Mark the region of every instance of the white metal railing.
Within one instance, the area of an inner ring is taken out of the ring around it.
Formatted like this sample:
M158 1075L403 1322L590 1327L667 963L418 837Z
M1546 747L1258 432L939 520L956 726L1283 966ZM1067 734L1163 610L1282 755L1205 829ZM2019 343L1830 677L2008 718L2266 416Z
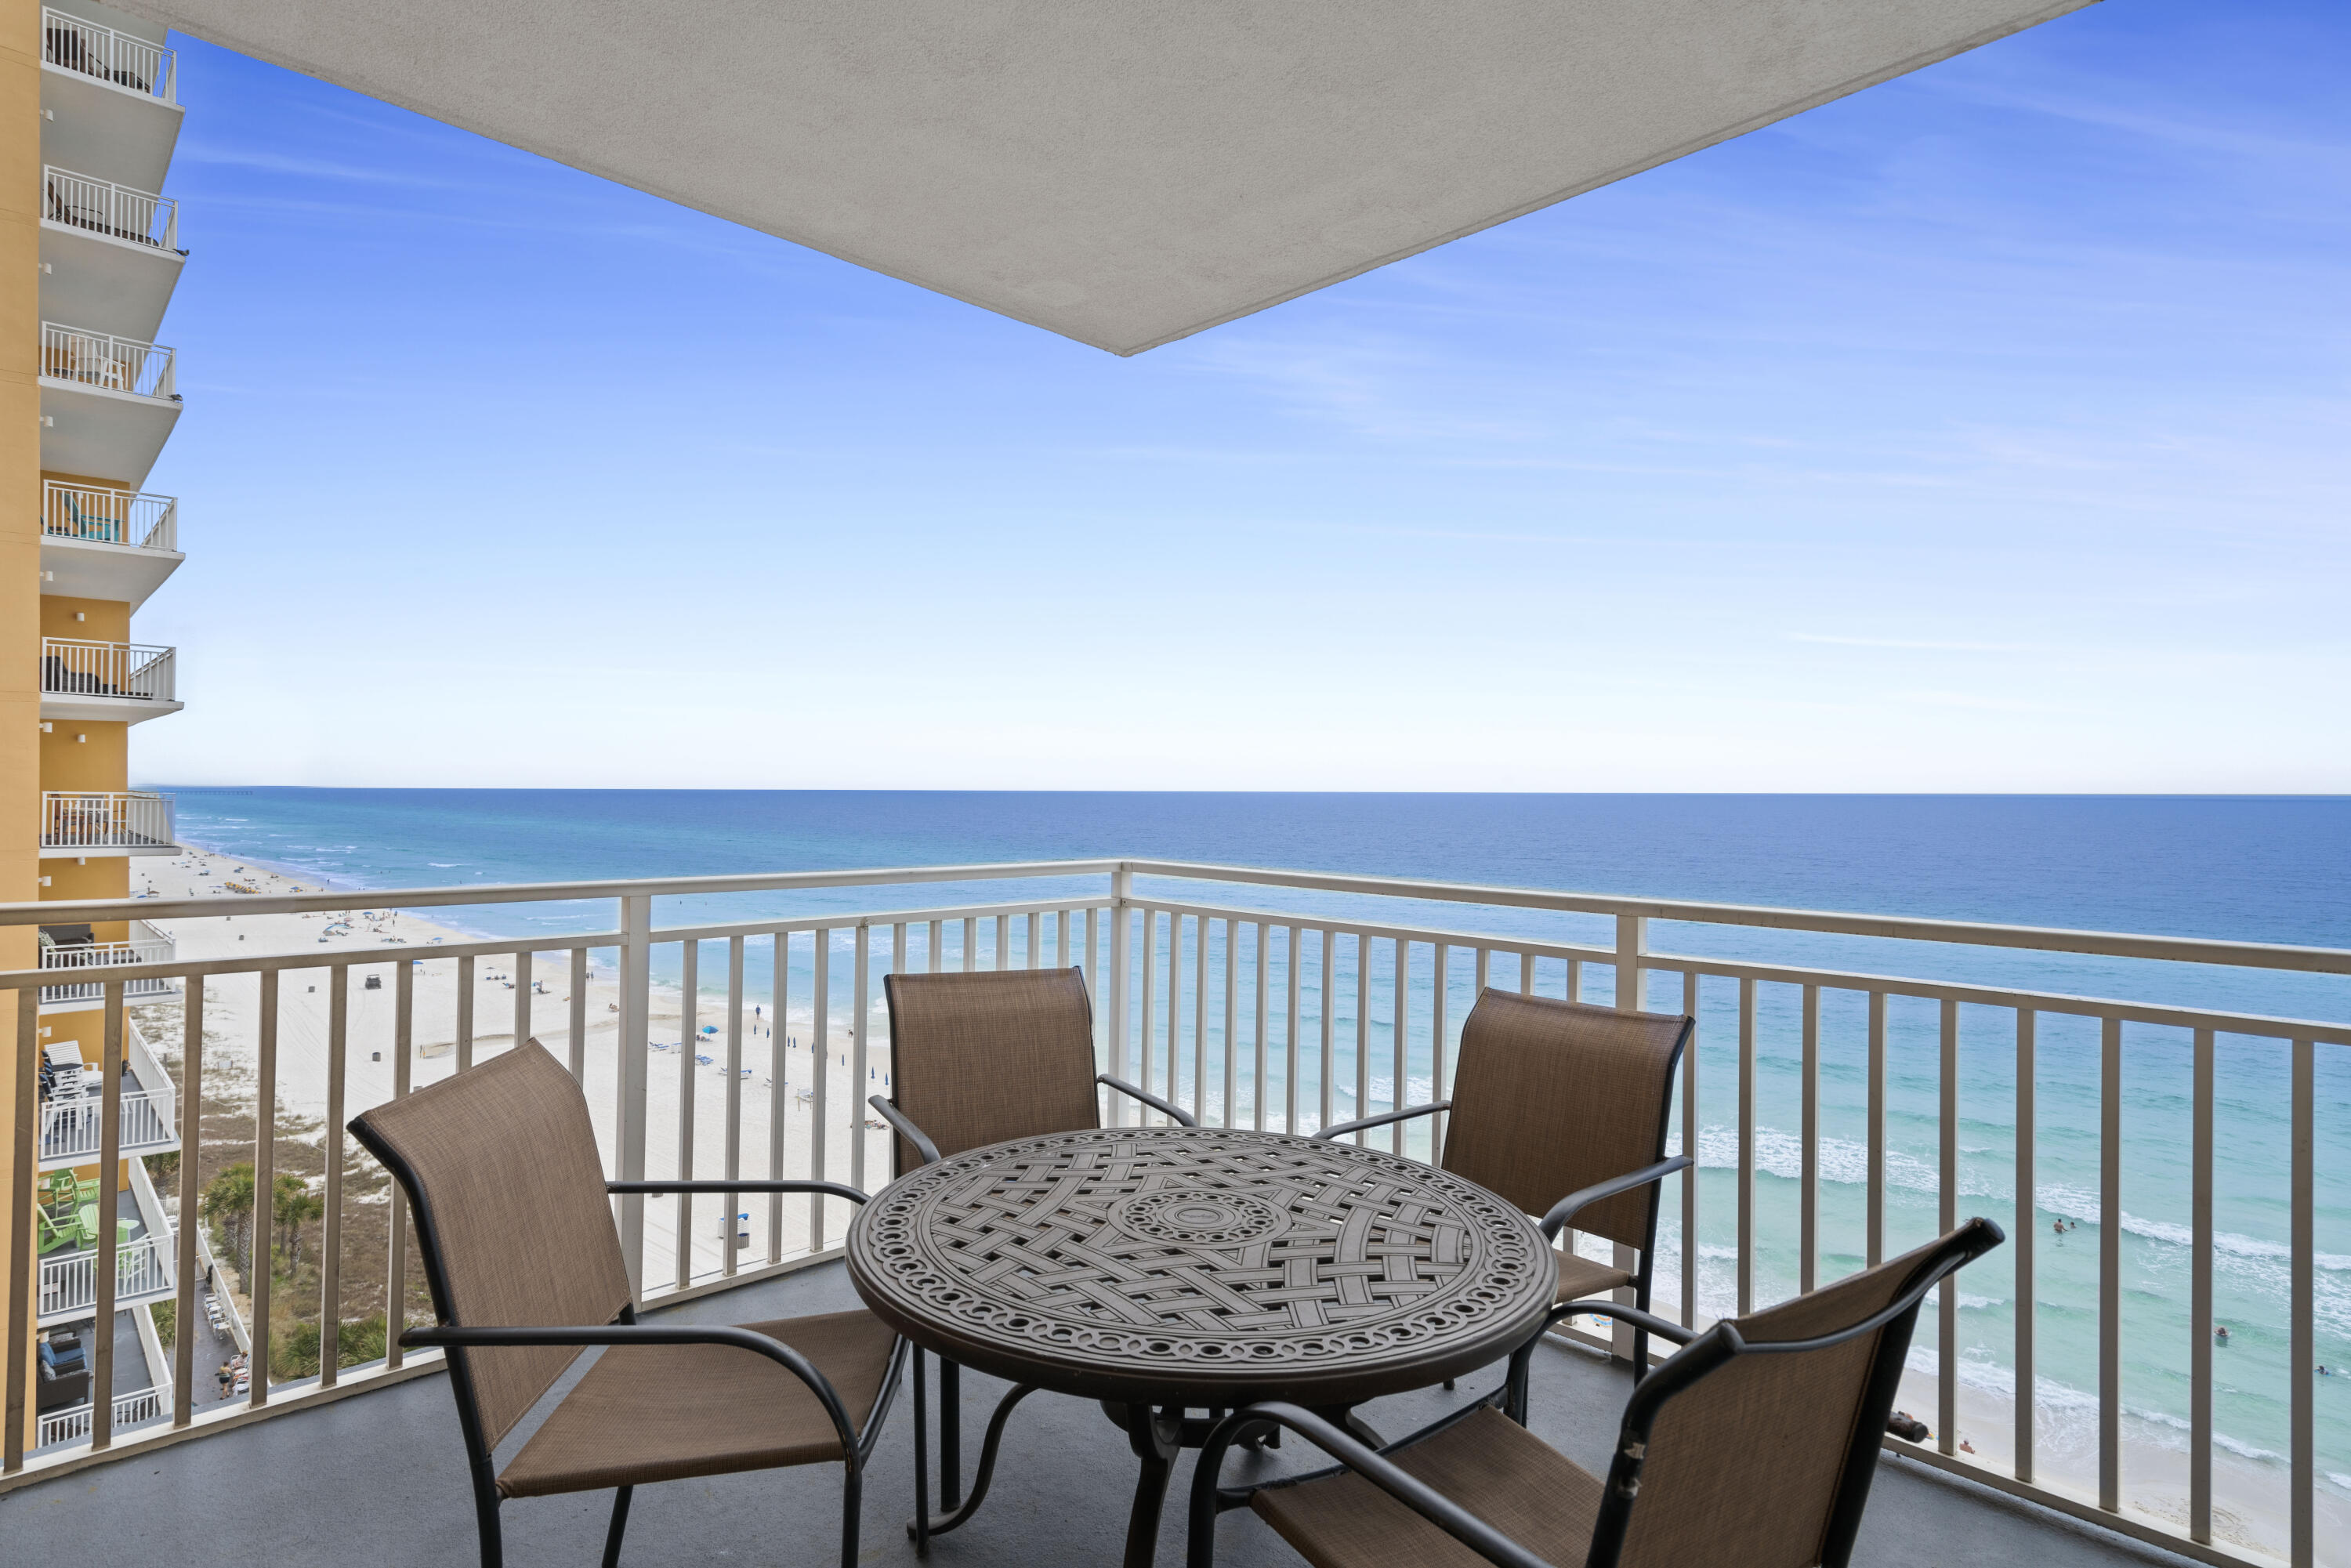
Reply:
M143 791L45 791L42 796L42 847L63 849L166 849L173 845L173 802L170 796Z
M176 102L176 51L51 8L43 8L44 62L52 67L87 76L119 89L167 103Z
M102 1237L99 1250L44 1257L39 1261L37 1312L43 1320L95 1309L99 1260L106 1249ZM116 1265L116 1307L170 1294L174 1288L175 1277L168 1239L144 1234L113 1248Z
M172 349L131 339L47 321L42 324L42 376L164 401L179 401L175 387L175 352Z
M171 701L174 699L175 649L166 646L140 645L75 639L44 637L42 641L41 689L44 695L106 697L146 701Z
M43 528L47 536L147 549L176 551L176 497L48 480L44 482Z
M183 1103L202 1104L206 1029L246 1031L235 1092L315 1116L326 1131L321 1302L337 1303L344 1207L388 1201L392 1228L381 1299L407 1300L404 1208L388 1188L345 1198L343 1127L350 1113L536 1037L581 1078L616 1178L824 1176L872 1190L889 1178L890 1143L863 1104L892 1071L880 980L891 971L1078 966L1096 998L1099 1062L1217 1124L1292 1133L1447 1095L1467 1011L1488 987L1695 1016L1671 1130L1699 1166L1668 1186L1657 1244L1656 1309L1694 1325L1803 1292L1980 1211L2009 1226L2010 1242L1965 1278L2002 1310L1947 1287L1919 1330L1906 1406L1931 1415L1932 1438L1888 1448L2129 1535L2220 1563L2314 1563L2318 1478L2351 1468L2314 1426L2316 1352L2315 1270L2336 1268L2351 1239L2316 1234L2315 1151L2351 1147L2339 1094L2318 1095L2315 1063L2340 1083L2351 1024L2293 1013L2351 973L2351 951L1152 862L1095 861L370 893L371 904L404 909L615 901L613 928L560 936L227 957L124 969L185 978ZM703 1291L831 1252L848 1217L820 1197L749 1197L751 1245L712 1224L720 1199L622 1198L622 1247L643 1300ZM2276 1470L2244 1483L2233 1388L2267 1353L2278 1363ZM723 923L656 925L655 899L758 895L780 911ZM269 1406L270 1280L252 1280L253 1406ZM2178 1219L2142 1185L2126 1211L2125 1153L2180 1174ZM197 900L76 905L76 919L214 915L219 906ZM1442 1157L1441 1118L1357 1134L1409 1155ZM1985 980L1878 972L1896 941L1944 970L2005 965ZM348 894L266 894L240 901L238 913L340 912ZM2213 1368L2217 1279L2241 1345L2225 1387ZM397 1345L380 1366L322 1373L320 1383L357 1390L404 1365ZM2146 1304L2150 1270L2185 1278L2176 1303ZM353 971L383 979L391 1007L356 1007ZM57 905L0 906L0 925L59 919ZM281 1061L294 1039L343 1052L340 1061ZM275 1138L252 1147L256 1190L271 1189ZM1661 922L1707 952L1660 952L1650 937ZM2177 1373L2125 1373L2125 1354L2176 1359ZM1024 897L982 902L976 890L1010 880L1037 883ZM2151 1263L2124 1250L2125 1228L2172 1251ZM2186 973L2210 978L2206 1002L2175 999ZM182 1162L181 1212L195 1212L194 1161ZM195 1288L194 1237L182 1239L182 1291ZM2088 1233L2067 1248L2050 1234L2056 1220ZM237 1010L207 1016L208 988Z
M134 936L123 942L90 943L70 946L42 946L38 961L44 970L89 971L132 964L170 964L176 952L173 937L137 922ZM93 977L68 984L43 987L41 1002L99 1001L104 989L100 979ZM166 977L149 977L126 983L125 995L130 999L145 999L174 994L175 984Z
M164 250L177 251L177 200L47 165L44 168L45 216L52 222Z
M45 1448L60 1444L87 1441L90 1437L92 1406L85 1405L40 1416L34 1446ZM113 1424L118 1428L150 1423L162 1418L169 1411L171 1390L168 1385L118 1396L113 1401Z
M69 1100L45 1100L40 1106L40 1130L37 1157L44 1161L72 1157L97 1157L102 1146L101 1096L92 1093ZM126 1155L169 1147L177 1137L171 1115L174 1102L171 1094L143 1091L120 1096L120 1148Z

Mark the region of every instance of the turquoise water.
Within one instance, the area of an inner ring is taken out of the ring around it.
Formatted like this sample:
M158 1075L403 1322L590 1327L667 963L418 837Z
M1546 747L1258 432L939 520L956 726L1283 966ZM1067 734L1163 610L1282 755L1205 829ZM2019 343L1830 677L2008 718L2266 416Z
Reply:
M190 841L369 888L1134 854L1605 892L2351 947L2351 801L2328 799L1617 797L301 790L181 789L180 829ZM2218 1051L2215 1312L2233 1338L2216 1356L2216 1424L2223 1447L2282 1487L2287 1417L2287 1051L2282 1044L2223 1036ZM2136 1445L2182 1447L2189 1407L2189 1041L2183 1031L2131 1029L2126 1038L2122 1211L2126 1437ZM2080 1476L2095 1401L2099 1046L2095 1022L2043 1016L2035 1059L2038 1399L2046 1468ZM1660 925L1654 948L2190 1004L2287 1017L2351 1020L2351 986L2343 979ZM1766 986L1759 999L1756 1301L1794 1291L1801 1039L1795 991ZM1828 991L1821 1004L1822 1279L1864 1261L1866 1019L1861 996ZM1938 1030L1935 1006L1895 1000L1889 1012L1887 1249L1929 1236L1937 1217ZM1710 981L1699 1000L1700 1302L1709 1312L1735 1307L1736 986ZM2015 1219L2015 1021L2009 1012L1967 1009L1961 1018L1959 1211ZM2323 1045L2317 1054L2317 1360L2351 1366L2351 1052ZM1992 1396L2013 1393L2011 1249L2002 1249L1964 1277L1958 1347L1962 1381ZM1610 943L1604 922L1505 910L1384 904L1394 922ZM873 907L870 890L664 901L660 921L743 919ZM455 923L498 936L611 926L610 904L454 910ZM2351 1495L2351 1375L2317 1385L2321 1488ZM1332 1113L1354 1115L1354 953L1342 943L1333 997ZM1321 1097L1321 956L1310 938L1301 977L1301 1105L1311 1122ZM1374 949L1369 1110L1394 1098L1384 947ZM1268 1103L1280 1119L1287 959L1271 954ZM1227 890L1222 901L1342 914L1364 901ZM1424 948L1409 990L1408 1040L1423 1039L1434 999ZM1250 1113L1253 985L1238 1003L1242 1116ZM918 892L924 904L1016 897L1007 883ZM1212 998L1208 1035L1210 1105L1222 1081L1222 998ZM1456 954L1447 990L1455 1027L1473 998L1466 954ZM1427 1093L1424 1045L1405 1064L1406 1103ZM1179 1086L1193 1081L1189 997L1175 1065ZM1678 1006L1678 982L1653 979L1649 1005ZM1560 995L1563 966L1540 965L1536 988ZM1611 999L1605 968L1588 977L1588 998ZM1513 960L1499 958L1493 983L1516 986Z

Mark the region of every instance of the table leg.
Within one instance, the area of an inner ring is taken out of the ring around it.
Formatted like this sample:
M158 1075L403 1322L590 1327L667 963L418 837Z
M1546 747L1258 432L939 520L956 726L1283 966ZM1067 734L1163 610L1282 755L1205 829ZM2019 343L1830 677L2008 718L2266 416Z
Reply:
M940 1500L943 1511L952 1512L961 1502L959 1364L942 1358L940 1365L939 1401Z
M1131 1447L1141 1465L1132 1507L1123 1563L1125 1568L1154 1568L1161 1514L1174 1458L1181 1448L1182 1411L1176 1411L1172 1419L1165 1419L1149 1406L1127 1406L1119 1419L1129 1434Z

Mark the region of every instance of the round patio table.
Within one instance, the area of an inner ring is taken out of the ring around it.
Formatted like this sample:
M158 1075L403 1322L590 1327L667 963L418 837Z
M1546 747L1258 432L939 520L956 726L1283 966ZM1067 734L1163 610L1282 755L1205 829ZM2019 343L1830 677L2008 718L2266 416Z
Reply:
M1363 1401L1447 1380L1500 1360L1540 1330L1557 1287L1556 1260L1532 1221L1478 1185L1394 1154L1243 1129L1093 1128L1020 1139L969 1151L910 1172L862 1207L848 1232L847 1270L870 1310L918 1346L1017 1385L993 1419L970 1500L942 1521L917 1520L917 1538L962 1523L983 1498L1005 1415L1028 1390L1042 1389L1097 1399L1125 1432L1142 1465L1126 1538L1128 1568L1149 1568L1172 1457L1201 1440L1219 1412L1273 1397L1338 1414Z

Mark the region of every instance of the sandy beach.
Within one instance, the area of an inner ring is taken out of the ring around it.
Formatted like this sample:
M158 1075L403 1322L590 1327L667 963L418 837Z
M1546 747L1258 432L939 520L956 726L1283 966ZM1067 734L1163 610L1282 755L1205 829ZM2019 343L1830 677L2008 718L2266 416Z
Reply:
M232 884L263 894L334 891L319 883L245 860L192 850L178 857L138 862L131 891L183 898L219 890L222 915L161 922L183 960L287 955L381 954L380 961L352 964L347 1021L345 1118L391 1098L394 1086L395 965L414 965L412 1088L437 1082L458 1071L458 964L432 949L482 939L407 913L380 910L356 891L350 909L325 914L237 915ZM693 1176L725 1178L732 1122L740 1176L767 1176L775 1104L782 1102L783 1176L810 1176L816 1030L805 1006L778 1026L746 998L738 1075L728 1083L725 998L698 996L692 1025L718 1028L688 1051L685 999L676 988L655 986L650 1001L646 1172L654 1178L679 1175L681 1139L691 1137ZM525 991L508 957L475 960L473 1055L476 1061L514 1047L518 996L528 999L526 1035L568 1061L571 994L569 954L541 956ZM281 1127L290 1120L315 1140L327 1112L330 987L326 968L285 971L280 981L276 1105ZM862 1171L857 1170L841 1130L847 1105L883 1088L888 1066L885 1014L876 1006L868 1063L872 1086L852 1085L847 1015L837 1002L828 1040L826 1175L873 1189L888 1179L888 1141L870 1124ZM615 1148L619 989L609 969L588 978L583 1081L601 1142ZM246 1075L256 1067L260 994L256 977L233 977L207 983L204 1016L207 1061ZM677 1202L657 1199L646 1204L646 1286L653 1291L678 1279ZM691 1278L715 1276L724 1267L718 1200L704 1197L693 1207ZM183 1030L182 1001L140 1005L132 1013L158 1053L176 1061ZM738 1269L767 1262L772 1238L767 1197L746 1198L750 1242L737 1252ZM780 1206L780 1251L788 1258L808 1245L809 1200L787 1199ZM837 1242L848 1218L843 1203L827 1205L825 1241Z

